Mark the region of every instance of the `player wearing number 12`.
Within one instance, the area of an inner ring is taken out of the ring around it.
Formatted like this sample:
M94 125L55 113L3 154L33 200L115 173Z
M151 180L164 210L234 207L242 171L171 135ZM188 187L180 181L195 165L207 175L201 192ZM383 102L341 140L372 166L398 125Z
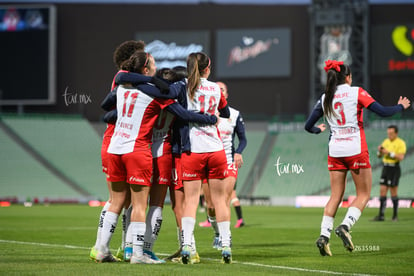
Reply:
M183 264L191 263L191 240L194 229L196 213L199 200L201 181L203 179L208 179L208 184L210 188L212 200L216 210L216 216L223 248L222 255L224 263L231 263L231 253L230 244L231 240L230 225L230 210L229 203L232 190L231 183L224 181L227 169L227 162L222 141L220 138L217 126L209 126L189 123L189 135L183 138L190 143L183 146L183 153L181 158L182 168L182 177L184 188L184 207L182 217L183 245L181 255ZM228 118L230 114L225 97L220 91L219 86L215 83L207 80L210 74L211 66L211 60L207 55L201 52L189 54L187 59L188 81L187 101L189 110L203 113L216 114L219 109L222 117Z
M343 196L345 189L347 171L350 170L355 184L357 196L348 209L343 221L335 230L335 234L340 237L346 249L352 252L354 248L349 231L359 218L370 197L372 182L372 174L368 151L363 124L363 108L367 108L379 115L385 117L402 111L410 106L410 101L406 98L399 97L397 105L385 107L375 101L363 88L352 86L352 75L349 66L334 60L327 60L325 68L327 75L327 80L325 92L315 106L305 125L305 129L309 132L317 134L325 130L326 126L322 124L314 126L317 121L324 115L330 127L330 135L328 161L328 169L330 174L331 188L331 196L325 207L321 225L321 233L316 243L322 256L331 256L329 241L336 213Z

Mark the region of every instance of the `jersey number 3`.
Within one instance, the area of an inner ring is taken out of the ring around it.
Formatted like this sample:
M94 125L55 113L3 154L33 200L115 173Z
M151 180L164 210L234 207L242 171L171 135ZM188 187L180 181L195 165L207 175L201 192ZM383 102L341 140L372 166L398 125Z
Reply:
M334 105L334 109L339 112L341 118L337 120L338 125L341 126L345 125L346 121L345 117L343 104L340 102L336 102Z

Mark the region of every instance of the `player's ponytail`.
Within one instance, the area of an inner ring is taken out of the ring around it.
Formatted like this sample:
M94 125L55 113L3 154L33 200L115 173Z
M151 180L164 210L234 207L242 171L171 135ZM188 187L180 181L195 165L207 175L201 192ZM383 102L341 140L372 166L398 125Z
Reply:
M327 81L325 91L325 96L323 104L324 109L324 113L326 117L331 117L333 113L334 117L335 115L332 105L333 100L337 85L337 75L335 70L331 69L330 69L327 74Z
M210 59L205 53L199 52L195 52L197 53L192 53L188 56L187 60L188 80L188 89L189 97L192 101L194 98L195 92L198 88L199 87L201 82L200 79L201 76L203 71L207 69L210 65Z
M337 114L335 113L332 105L336 90L338 85L345 83L346 77L350 75L351 71L349 67L341 62L329 60L324 63L326 63L325 70L327 73L327 80L325 90L325 96L323 104L324 113L327 118L332 116L337 117Z

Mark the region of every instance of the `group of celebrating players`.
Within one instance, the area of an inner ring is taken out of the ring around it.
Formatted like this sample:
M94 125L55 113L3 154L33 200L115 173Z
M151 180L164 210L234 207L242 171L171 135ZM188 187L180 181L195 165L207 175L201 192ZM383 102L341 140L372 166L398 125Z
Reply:
M96 242L90 253L90 257L98 262L115 262L122 259L131 263L158 264L165 262L154 255L153 246L161 229L164 200L169 187L172 206L176 219L179 250L167 259L185 264L191 264L201 262L196 250L194 234L195 221L202 183L208 183L203 187L208 209L208 221L215 230L214 247L221 250L222 262L228 264L232 262L230 219L230 203L238 172L243 163L241 154L246 144L243 122L239 112L229 107L227 103L227 87L222 83L208 81L211 70L211 59L203 52L191 53L187 59L187 67L165 68L157 71L154 58L144 50L145 44L141 41L126 41L115 50L114 61L119 70L113 81L112 89L101 105L107 112L104 118L108 125L104 135L101 154L103 170L106 174L110 197L101 213ZM400 97L396 105L387 107L377 103L362 87L352 86L351 68L342 62L327 60L326 65L327 81L325 91L315 106L305 125L307 131L317 134L326 130L326 124L314 125L323 116L329 125L331 134L328 146L328 166L331 182L331 196L324 210L320 235L315 244L322 256L332 256L329 242L337 209L344 195L347 171L350 171L356 187L356 198L350 205L343 221L334 231L343 242L345 248L351 252L354 248L350 233L351 227L357 222L369 199L372 185L372 173L363 125L363 107L381 116L390 116L410 107L409 99ZM109 244L123 208L123 233L122 244L115 257L109 250ZM235 151L233 143L235 133L239 139L239 146ZM243 221L236 224L241 227Z
M150 53L145 52L145 43L141 41L126 41L117 47L114 53L114 62L119 70L112 83L112 90L106 97L100 106L108 112L103 117L108 126L104 134L101 152L103 171L107 176L107 181L110 197L101 211L96 242L90 253L90 258L98 262L116 262L122 260L135 264L158 264L166 262L154 255L153 246L160 231L163 219L162 212L167 191L169 188L172 206L176 219L179 250L166 259L185 264L200 263L200 258L196 250L194 235L195 220L202 182L207 183L205 191L209 209L209 221L215 230L214 247L221 250L222 262L228 264L232 262L230 221L230 203L237 176L237 172L244 162L241 154L247 143L244 131L244 124L239 112L227 105L227 87L222 83L216 83L208 80L211 68L211 59L203 52L191 53L187 59L187 67L163 68L157 71L154 59ZM123 230L121 246L115 256L109 251L109 245L121 213ZM235 151L233 143L235 133L239 138L239 146ZM239 221L238 226L242 225L243 221ZM233 197L232 203L238 199Z

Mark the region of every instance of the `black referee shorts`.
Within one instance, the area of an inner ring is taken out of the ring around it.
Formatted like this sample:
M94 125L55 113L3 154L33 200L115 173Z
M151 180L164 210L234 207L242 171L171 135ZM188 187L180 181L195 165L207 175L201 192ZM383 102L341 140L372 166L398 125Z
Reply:
M385 185L389 187L393 187L398 186L399 182L399 179L401 175L401 170L399 165L398 164L394 166L390 166L384 165L381 176L380 183L381 185Z

